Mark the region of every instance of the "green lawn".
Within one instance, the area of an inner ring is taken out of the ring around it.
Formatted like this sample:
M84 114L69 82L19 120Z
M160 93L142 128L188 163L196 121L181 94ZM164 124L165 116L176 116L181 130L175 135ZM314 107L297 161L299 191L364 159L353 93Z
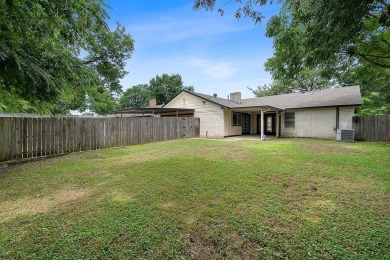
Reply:
M276 139L265 141L227 141L186 139L97 151L78 153L1 170L0 175L0 258L155 258L298 258L302 259L333 258L390 259L390 145L378 143L342 143L334 141L307 139Z

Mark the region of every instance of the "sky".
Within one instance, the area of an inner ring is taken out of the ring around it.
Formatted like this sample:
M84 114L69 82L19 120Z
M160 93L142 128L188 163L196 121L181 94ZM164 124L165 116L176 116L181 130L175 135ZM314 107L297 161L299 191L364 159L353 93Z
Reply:
M138 84L147 84L155 75L170 74L181 74L185 86L193 85L196 92L212 95L216 93L220 97L226 98L231 92L242 92L242 98L254 97L253 93L248 89L271 82L271 75L264 70L264 62L273 55L272 40L265 36L266 23L271 16L278 13L279 7L274 5L261 7L261 11L264 17L263 23L255 25L250 18L235 19L234 12L239 6L233 1L218 1L214 12L203 10L196 11L192 8L193 0L129 0L125 1L109 0L106 3L112 8L107 10L110 17L109 25L114 28L117 21L124 26L135 42L133 56L127 61L126 70L130 73L121 81L124 90ZM225 15L221 16L216 10L224 5Z

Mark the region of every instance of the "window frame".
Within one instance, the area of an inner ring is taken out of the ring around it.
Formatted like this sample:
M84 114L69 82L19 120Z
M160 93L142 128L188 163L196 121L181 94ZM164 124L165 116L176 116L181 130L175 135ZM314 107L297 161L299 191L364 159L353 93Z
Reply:
M284 117L284 128L296 129L295 128L295 112L285 112Z
M232 112L232 126L242 126L242 113L238 112Z

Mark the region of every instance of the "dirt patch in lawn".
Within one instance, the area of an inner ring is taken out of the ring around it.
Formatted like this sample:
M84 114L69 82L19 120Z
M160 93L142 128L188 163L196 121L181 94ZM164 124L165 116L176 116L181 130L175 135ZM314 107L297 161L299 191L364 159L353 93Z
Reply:
M321 153L336 154L355 153L359 154L360 153L365 153L366 151L365 149L358 147L354 146L353 144L343 143L333 143L329 142L329 143L324 142L312 141L311 142L307 141L300 141L302 142L297 142L299 147L303 149L305 151L312 153Z
M35 198L26 198L20 199L16 201L6 201L0 202L0 221L6 221L15 218L22 215L32 215L46 213L51 211L55 211L64 207L64 204L71 202L78 201L91 194L92 190L83 188L75 187L66 187L58 190L53 193L47 194L37 194Z
M133 195L125 192L113 191L110 195L111 199L116 202L120 202L129 203L134 201L135 200Z
M225 259L223 258L232 259L255 259L259 256L255 252L259 250L260 246L253 243L244 237L240 235L234 231L225 231L223 236L217 237L213 237L212 231L207 228L212 229L212 227L204 228L207 230L203 230L200 234L198 230L191 232L189 236L189 247L187 253L187 257L190 259ZM209 237L204 237L208 234L212 236ZM250 250L246 249L250 248Z
M254 158L256 157L256 153L251 151L241 149L241 148L236 147L233 145L209 145L211 146L204 147L194 150L191 151L187 153L190 156L202 157L211 158L215 158L221 160L230 160L249 159Z

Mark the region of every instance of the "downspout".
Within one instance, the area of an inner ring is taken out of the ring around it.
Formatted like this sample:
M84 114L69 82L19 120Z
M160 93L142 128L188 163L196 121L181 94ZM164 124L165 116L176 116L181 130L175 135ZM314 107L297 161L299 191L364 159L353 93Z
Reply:
M339 107L336 107L336 127L335 131L337 131L338 128L339 130Z
M277 110L276 115L276 138L278 138L280 134L279 130L280 126L279 113Z

